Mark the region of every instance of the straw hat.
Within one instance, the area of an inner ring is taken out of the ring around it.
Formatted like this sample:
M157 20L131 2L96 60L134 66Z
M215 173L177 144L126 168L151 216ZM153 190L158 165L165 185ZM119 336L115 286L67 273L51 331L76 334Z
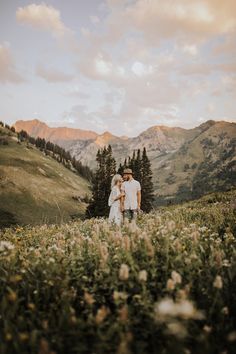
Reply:
M133 174L132 170L128 168L126 168L125 170L124 168L123 174Z

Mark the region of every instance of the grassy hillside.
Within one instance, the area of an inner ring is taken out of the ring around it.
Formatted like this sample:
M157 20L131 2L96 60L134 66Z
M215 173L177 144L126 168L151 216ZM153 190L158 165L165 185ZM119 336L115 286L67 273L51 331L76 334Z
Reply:
M207 196L199 200L174 207L162 208L152 214L140 216L136 225L124 225L120 231L103 219L70 222L62 225L43 225L39 227L10 228L1 233L0 250L0 350L2 354L45 353L70 354L74 353L119 354L190 353L194 354L235 353L236 334L235 330L236 306L236 230L235 226L236 210L236 190L226 193L218 193Z
M35 224L48 222L53 223L57 223L63 221L68 221L73 217L78 217L84 214L86 205L71 197L83 197L89 193L89 185L87 181L66 168L51 157L44 154L33 146L25 143L18 144L15 134L4 128L0 127L0 137L1 141L0 150L0 226L3 226L16 223L23 224Z
M165 154L154 162L152 161L153 167L155 188L157 196L157 204L164 204L170 201L175 202L197 198L210 192L228 190L236 186L236 124L225 122L214 122L214 124L207 124L204 130L204 125L197 135L183 144L176 152L169 154Z

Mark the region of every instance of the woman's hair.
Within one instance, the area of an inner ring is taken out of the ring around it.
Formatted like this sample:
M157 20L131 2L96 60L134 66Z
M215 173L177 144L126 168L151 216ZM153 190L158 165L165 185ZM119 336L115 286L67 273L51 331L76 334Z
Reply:
M122 180L122 176L119 174L117 174L113 176L111 183L111 189L116 185L119 180Z

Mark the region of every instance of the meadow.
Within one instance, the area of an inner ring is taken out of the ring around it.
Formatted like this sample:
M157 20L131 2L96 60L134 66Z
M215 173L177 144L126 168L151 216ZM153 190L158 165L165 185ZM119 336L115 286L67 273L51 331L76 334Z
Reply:
M215 193L182 205L161 208L147 215L141 214L136 224L125 224L120 230L103 219L93 219L82 221L75 221L59 225L26 226L10 228L0 231L0 352L4 354L23 353L48 354L63 353L93 354L170 353L184 354L197 353L218 353L227 354L235 352L236 342L236 228L235 224L236 208L236 190L223 193Z

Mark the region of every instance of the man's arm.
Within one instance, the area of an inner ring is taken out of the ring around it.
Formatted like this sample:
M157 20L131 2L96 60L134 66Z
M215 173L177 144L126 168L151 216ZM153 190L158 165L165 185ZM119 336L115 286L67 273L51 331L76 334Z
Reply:
M124 202L125 196L124 196L120 198L120 207L122 213L124 210ZM124 193L125 194L124 186L122 183L121 189L121 193Z
M141 207L141 190L138 190L137 193L137 199L138 209L142 208Z

